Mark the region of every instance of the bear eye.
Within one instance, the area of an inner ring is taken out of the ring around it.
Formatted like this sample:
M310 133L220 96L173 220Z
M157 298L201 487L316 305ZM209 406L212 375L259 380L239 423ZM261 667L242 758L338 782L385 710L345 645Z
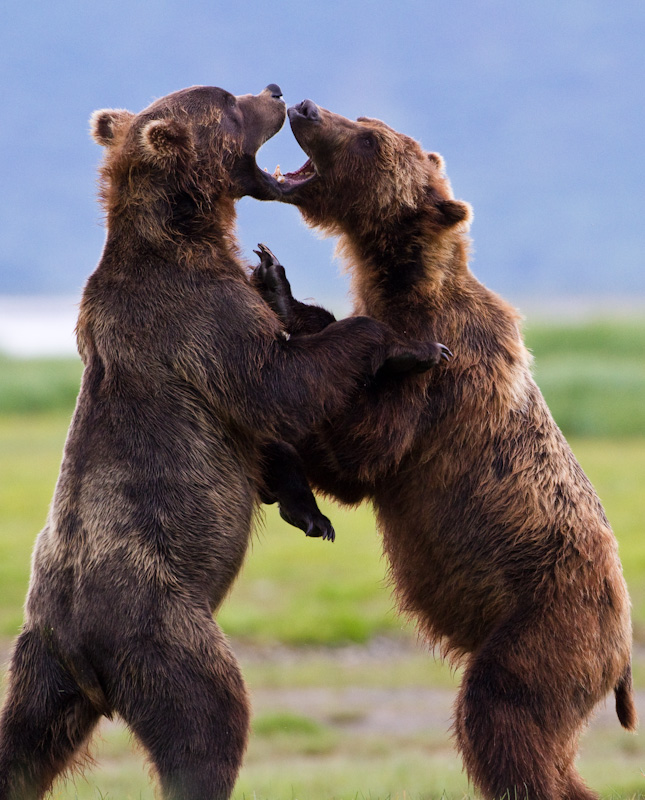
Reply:
M374 150L376 147L376 140L372 133L361 134L359 141L362 148L367 151Z

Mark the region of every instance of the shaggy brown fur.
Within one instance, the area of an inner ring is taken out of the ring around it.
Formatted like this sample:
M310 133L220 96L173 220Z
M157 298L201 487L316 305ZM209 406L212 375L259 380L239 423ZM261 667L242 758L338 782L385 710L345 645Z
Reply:
M516 312L474 278L468 267L468 205L454 200L439 156L423 152L418 143L374 119L347 120L307 101L288 110L294 135L311 160L282 183L283 200L297 204L308 223L338 236L350 266L357 311L387 322L402 335L443 341L456 357L429 374L386 385L375 383L346 413L324 426L301 450L310 478L323 490L349 503L372 499L401 610L415 619L424 636L450 657L465 661L465 674L456 705L455 735L470 778L488 798L527 797L531 800L581 800L597 796L584 785L574 767L578 735L596 704L613 689L620 723L630 730L637 725L631 685L631 632L629 602L615 540L597 496L553 420L531 374ZM279 304L274 299L281 275L275 270L268 298L289 324L303 332L320 329L333 317L295 302L285 282Z
M90 736L101 715L120 714L151 756L166 800L214 800L229 797L245 750L250 711L238 664L212 614L221 604L244 560L260 483L263 444L274 438L296 439L327 415L339 415L360 382L375 371L390 350L386 327L365 318L342 321L317 335L288 341L277 318L250 285L233 240L234 200L246 193L264 199L273 196L270 184L255 164L254 152L282 126L286 111L276 86L270 86L259 95L236 97L218 88L196 87L163 98L136 116L125 111L97 111L92 124L94 138L106 148L101 187L107 218L107 239L100 264L86 285L78 323L78 342L85 369L49 518L36 544L24 626L13 653L7 696L0 720L0 800L39 799Z

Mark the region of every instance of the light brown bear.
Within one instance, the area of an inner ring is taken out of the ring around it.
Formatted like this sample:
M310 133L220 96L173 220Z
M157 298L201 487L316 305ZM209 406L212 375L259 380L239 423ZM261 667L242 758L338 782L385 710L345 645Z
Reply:
M637 724L632 692L630 604L613 535L598 498L553 419L532 377L516 311L475 279L468 266L470 207L454 199L441 158L378 120L360 118L356 123L306 101L288 110L293 132L310 159L298 171L279 178L283 201L296 204L309 224L338 237L351 272L355 311L385 321L401 335L445 342L455 357L431 373L395 382L374 381L348 411L320 428L300 450L310 479L325 492L351 504L368 497L373 502L400 608L415 621L427 640L466 666L455 710L455 736L470 777L486 798L516 797L534 800L587 800L597 796L585 786L574 766L578 738L595 705L613 689L620 723L631 731ZM294 332L311 333L334 319L327 312L295 302L280 267L264 264L264 296Z
M24 626L13 653L6 697L0 718L0 800L31 800L42 797L87 741L101 716L121 716L152 759L164 800L223 800L230 796L245 749L250 715L246 691L235 657L213 617L243 564L260 490L267 443L300 437L328 415L339 416L361 383L396 349L385 325L365 318L342 321L311 337L288 340L278 319L249 283L234 237L235 200L246 193L265 200L275 196L271 180L255 165L255 151L282 126L286 111L277 86L271 85L258 95L235 96L216 87L193 87L160 99L139 114L115 110L97 111L92 120L93 137L107 150L101 172L101 194L107 217L107 238L100 263L85 287L77 330L84 375L48 520L36 543Z

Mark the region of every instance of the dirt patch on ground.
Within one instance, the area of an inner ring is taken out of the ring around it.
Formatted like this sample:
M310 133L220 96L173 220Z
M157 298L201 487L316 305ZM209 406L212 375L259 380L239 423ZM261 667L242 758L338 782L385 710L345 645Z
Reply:
M323 724L341 728L346 732L360 734L382 734L403 737L425 732L447 732L450 727L456 690L452 688L437 688L425 686L402 686L387 688L352 685L335 688L327 686L310 686L303 688L263 688L257 680L250 682L254 716L267 713L291 713L311 718ZM371 669L382 669L384 663L391 664L394 671L407 659L419 657L420 649L413 641L385 639L377 639L365 645L353 645L337 648L297 648L278 645L261 647L241 642L233 642L234 649L243 665L251 665L259 675L263 667L295 669L302 660L315 659L327 665L330 672L340 666L359 667L362 674L368 676ZM620 730L611 694L604 703L598 706L590 730ZM645 689L638 689L635 694L640 719L645 721ZM10 650L10 641L0 640L0 664L6 664ZM645 665L645 648L637 647L633 660Z
M446 689L411 688L385 689L351 687L342 689L318 688L296 689L258 689L251 691L254 714L273 712L288 712L305 716L331 726L340 726L346 731L362 734L370 733L404 737L412 734L437 730L446 731L450 728L455 691ZM619 726L611 698L605 704L599 706L590 728L599 730L612 728L618 730ZM636 701L641 719L645 719L645 691L639 689L636 693Z
M286 712L306 716L328 725L342 727L346 732L382 734L403 737L430 731L448 731L452 723L452 712L457 689L428 686L405 686L389 687L350 685L333 688L328 686L297 688L286 687L272 688L254 686L251 681L251 694L254 714ZM367 678L371 670L382 670L384 663L390 664L394 673L406 659L431 658L414 640L377 639L366 645L353 645L336 649L320 648L255 647L236 642L234 648L243 665L280 664L286 667L308 658L328 662L329 673L343 666L360 667L359 671ZM594 730L620 729L615 711L613 693L596 708L590 728ZM640 719L645 721L645 689L638 689L635 694ZM635 648L634 659L645 666L645 647Z
M307 689L269 689L251 690L254 715L270 712L288 712L312 718L323 724L342 727L346 732L384 734L403 736L432 729L446 730L450 726L451 712L454 694L451 690L417 688L403 689L386 689L351 687L343 689L315 688Z

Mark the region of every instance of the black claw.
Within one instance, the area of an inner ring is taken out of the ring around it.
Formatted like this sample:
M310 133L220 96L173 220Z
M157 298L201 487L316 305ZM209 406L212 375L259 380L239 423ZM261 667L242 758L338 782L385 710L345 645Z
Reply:
M333 527L330 521L326 516L322 516L320 527L322 531L322 538L327 541L334 542L335 540L335 532Z
M258 243L259 251L254 251L260 258L262 263L267 263L267 266L272 265L281 265L278 259L273 252L263 243Z
M321 538L332 542L335 541L335 531L329 519L318 511L313 509L299 513L291 514L281 505L278 506L281 518L290 525L303 531L308 538Z
M322 519L317 522L312 520L307 522L306 531L304 526L295 526L300 527L305 531L305 535L310 538L321 538L325 541L335 542L335 532L331 523L326 517L322 517Z

